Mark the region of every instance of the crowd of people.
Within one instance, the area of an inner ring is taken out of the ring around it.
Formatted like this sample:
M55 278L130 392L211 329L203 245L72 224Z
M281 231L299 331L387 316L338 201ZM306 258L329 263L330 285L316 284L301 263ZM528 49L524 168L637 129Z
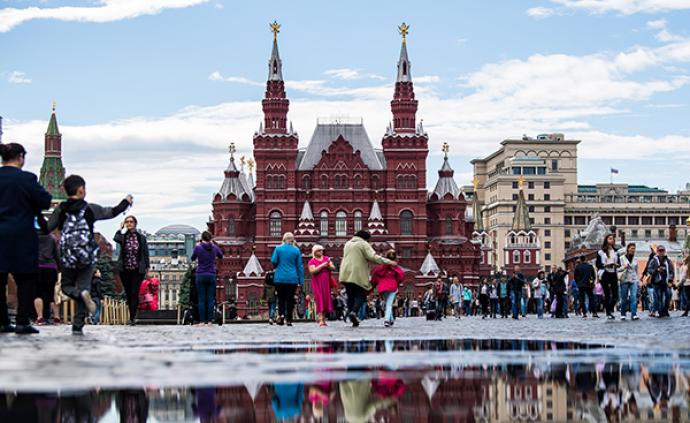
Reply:
M533 313L541 320L546 312L555 318L567 318L570 312L580 316L598 318L602 309L608 319L613 319L617 306L622 319L638 320L638 310L648 310L652 317L669 317L669 310L682 308L686 317L690 310L690 254L686 252L678 275L662 244L653 248L644 269L640 270L634 242L618 249L614 234L607 235L594 261L582 256L570 273L557 265L528 279L516 265L509 274L505 272L481 280L479 286L463 285L457 276L443 272L423 296L396 296L405 276L394 249L380 256L369 243L370 233L361 229L345 244L336 280L336 266L320 245L314 245L306 271L310 274L311 293L308 297L298 294L305 282L302 254L292 233L285 233L281 244L274 249L271 260L274 269L266 274L263 298L269 307L269 323L292 326L295 315L315 319L321 327L334 318L348 319L355 328L363 318L382 318L386 327L394 326L396 317L425 315L428 320L478 315L484 318L521 318ZM94 226L97 221L111 219L126 212L133 203L133 197L128 195L112 208L86 202L86 181L78 175L68 176L62 184L68 199L56 206L47 221L42 213L51 206L51 195L39 184L35 175L22 170L27 152L20 144L0 144L3 165L0 169L0 273L0 332L39 333L33 325L59 321L55 292L59 280L59 292L77 303L71 331L81 335L85 322L97 323L100 315L100 271L97 267L98 245L94 237ZM129 324L134 326L139 309L156 309L158 281L151 273L146 237L137 229L138 222L135 216L127 215L112 239L121 249L117 264L129 311ZM209 232L204 232L192 255L195 266L194 282L198 304L197 325L211 325L216 315L215 298L218 260L224 255ZM10 273L17 286L16 326L10 323L6 298L6 286ZM301 310L295 312L296 302Z

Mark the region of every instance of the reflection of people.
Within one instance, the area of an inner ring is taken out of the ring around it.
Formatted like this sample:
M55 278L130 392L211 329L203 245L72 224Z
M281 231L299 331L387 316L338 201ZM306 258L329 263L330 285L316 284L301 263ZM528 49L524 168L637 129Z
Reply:
M339 390L345 418L348 423L356 423L369 421L379 409L384 408L394 403L395 400L391 397L383 398L377 398L372 395L371 384L369 380L356 380L352 381L339 382Z
M279 384L274 384L274 393L272 401L272 404L275 416L278 421L291 419L301 415L302 404L304 400L304 384L295 384L281 383Z
M148 410L149 406L145 391L141 390L126 390L116 393L116 407L120 416L120 423L146 422L148 417Z
M324 406L330 403L335 398L335 392L332 391L332 382L319 382L309 387L307 397L312 406L312 413L315 419L322 419L324 411Z

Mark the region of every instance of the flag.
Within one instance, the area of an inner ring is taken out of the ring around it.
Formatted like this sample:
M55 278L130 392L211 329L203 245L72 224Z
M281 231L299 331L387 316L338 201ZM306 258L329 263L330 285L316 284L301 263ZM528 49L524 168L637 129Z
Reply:
M610 171L612 174L618 174L619 172L619 170L614 168L611 168Z

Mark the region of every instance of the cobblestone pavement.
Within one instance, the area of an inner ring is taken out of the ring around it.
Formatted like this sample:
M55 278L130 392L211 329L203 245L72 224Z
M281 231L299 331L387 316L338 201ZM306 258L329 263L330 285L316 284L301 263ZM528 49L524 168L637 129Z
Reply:
M333 378L340 372L383 366L394 368L411 368L422 365L452 365L549 360L600 360L604 357L633 358L655 357L686 365L690 360L690 319L675 316L671 319L651 319L644 316L638 322L597 320L572 317L564 320L527 318L517 321L510 319L483 320L479 318L447 319L441 322L428 322L421 318L398 319L393 328L384 328L381 320L366 320L358 329L341 322L332 322L327 328L320 328L314 323L297 323L292 327L281 327L264 324L231 324L220 327L158 326L87 326L83 337L72 336L70 326L42 326L40 335L24 337L13 335L0 335L0 389L32 390L79 389L90 387L124 387L148 385L169 386L208 384L217 385L266 381L305 380L317 372L328 372ZM517 350L504 351L468 349L459 342L439 351L413 342L390 342L394 340L445 340L494 339L516 340ZM552 346L535 351L523 348L526 340L556 341L570 343L589 343L611 347L572 351ZM346 346L326 354L319 343L334 343ZM399 349L398 344L408 345Z

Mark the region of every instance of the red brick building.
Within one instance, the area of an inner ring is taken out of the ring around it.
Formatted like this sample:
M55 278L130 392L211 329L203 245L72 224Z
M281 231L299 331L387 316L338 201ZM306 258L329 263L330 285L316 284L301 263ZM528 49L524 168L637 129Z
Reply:
M288 119L289 104L277 42L278 24L273 24L274 35L265 93L262 103L264 119L253 137L256 182L254 186L251 159L246 174L243 159L238 170L232 150L222 187L213 199L213 214L207 225L226 252L219 273L219 301L236 294L240 316L246 307L253 313L258 306L263 269L270 269L270 258L273 248L280 243L284 232L293 231L307 261L314 243L324 244L326 255L334 257L337 265L345 242L359 229L368 229L372 234L371 244L380 252L393 246L398 252L401 264L410 271L403 291L409 295L422 291L431 277L440 270L458 274L466 283L475 284L480 274L481 248L473 239L474 219L465 219L468 204L453 178L453 171L447 159L448 147L444 147L446 156L438 171L439 179L433 191L427 192L426 172L428 149L428 135L416 118L417 106L406 43L407 26L401 26L402 41L397 68L397 75L391 103L392 121L386 129L379 148L374 148L362 121L319 120L306 147L300 147L299 136ZM424 274L418 272L424 262Z

